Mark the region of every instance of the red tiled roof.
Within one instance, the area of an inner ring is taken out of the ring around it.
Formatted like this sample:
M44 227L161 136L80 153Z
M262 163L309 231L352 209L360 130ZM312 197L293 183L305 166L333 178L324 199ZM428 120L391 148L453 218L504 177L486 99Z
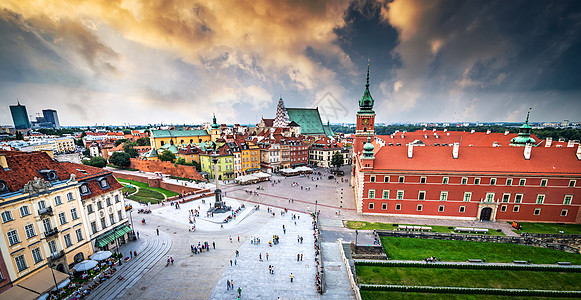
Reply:
M376 145L376 151L374 165L374 170L414 171L425 172L482 172L532 174L538 173L545 174L570 174L581 175L581 162L575 155L577 148L557 148L533 147L530 160L526 160L523 155L524 147L460 147L458 160L452 157L453 147L413 147L413 154L411 159L407 157L408 146L385 146L380 148Z
M67 162L62 162L61 164L63 168L67 170L71 174L75 174L76 178L78 182L86 183L92 193L86 195L82 195L81 198L84 199L92 198L111 191L123 188L123 185L120 184L112 174L112 172L107 170L85 165ZM109 188L102 189L96 180L101 177L105 177L109 185Z
M263 118L264 123L266 127L273 127L273 125L274 119L267 119Z
M59 180L67 180L70 178L70 174L63 168L61 166L58 161L54 160L44 152L34 152L4 151L0 151L0 154L4 154L9 168L6 170L0 167L0 179L6 181L8 189L13 192L22 189L24 185L36 177L44 179L42 175L37 171L47 169L56 171Z

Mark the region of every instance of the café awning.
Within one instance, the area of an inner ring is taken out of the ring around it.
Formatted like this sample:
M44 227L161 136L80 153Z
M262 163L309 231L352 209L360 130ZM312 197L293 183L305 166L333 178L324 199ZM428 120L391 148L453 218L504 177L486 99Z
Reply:
M100 248L101 248L110 243L116 239L131 231L130 227L126 225L120 225L114 229L98 237L97 237L95 245Z
M41 295L55 288L55 279L58 285L59 284L68 279L69 275L59 271L53 269L52 272L54 272L54 280L50 268L46 268L30 276L16 285L35 292ZM18 297L14 299L19 299Z
M3 292L0 295L0 299L8 299L29 300L33 300L38 298L39 296L40 295L31 291L16 285Z

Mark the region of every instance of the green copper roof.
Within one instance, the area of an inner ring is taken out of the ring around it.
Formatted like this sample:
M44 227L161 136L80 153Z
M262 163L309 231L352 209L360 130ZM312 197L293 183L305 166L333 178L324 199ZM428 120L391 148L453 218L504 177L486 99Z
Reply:
M532 128L528 123L529 119L530 111L527 113L527 117L525 122L519 129L518 136L512 139L511 138L510 145L513 146L524 146L529 143L534 145L536 142L534 138L530 137L532 129Z
M330 125L323 125L323 128L326 136L332 137L334 134L331 128L330 129Z
M363 157L368 158L373 157L373 153L374 147L372 143L371 144L371 139L372 138L368 137L367 142L364 146L363 149L364 149L363 153Z
M146 159L147 158L151 158L159 156L157 154L157 150L154 148L153 148L145 154Z
M290 120L300 125L301 129L301 134L306 135L326 135L326 133L319 113L318 108L286 108Z
M178 152L178 148L173 144L172 144L168 147L167 151L168 150L174 154L177 154Z
M216 120L215 113L213 117L213 122L211 126L212 129L219 129L220 127L220 125L218 125Z
M370 93L369 88L369 61L368 63L367 74L366 87L364 93L362 97L359 101L359 108L360 108L358 113L374 113L373 109L374 101Z
M207 136L209 135L207 131L203 130L151 130L151 133L154 138L172 138L198 136Z

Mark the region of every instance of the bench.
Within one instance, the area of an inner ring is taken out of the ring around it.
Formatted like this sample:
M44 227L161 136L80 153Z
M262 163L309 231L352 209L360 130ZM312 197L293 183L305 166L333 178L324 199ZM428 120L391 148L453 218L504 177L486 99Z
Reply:
M431 231L432 229L432 227L420 226L402 225L398 225L398 230L403 230L420 231Z
M513 263L518 264L525 264L529 263L526 261L516 260L514 261L513 262Z
M571 265L571 262L557 262L558 265Z
M468 262L475 263L479 263L483 262L482 259L469 259Z
M467 232L484 233L488 233L488 229L481 228L477 228L461 227L455 227L455 229L453 230L460 232Z

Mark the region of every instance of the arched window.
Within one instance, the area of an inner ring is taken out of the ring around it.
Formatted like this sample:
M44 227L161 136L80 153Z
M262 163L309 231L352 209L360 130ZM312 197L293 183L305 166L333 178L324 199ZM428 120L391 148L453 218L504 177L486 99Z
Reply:
M165 142L163 141L161 141L161 146L164 146Z

